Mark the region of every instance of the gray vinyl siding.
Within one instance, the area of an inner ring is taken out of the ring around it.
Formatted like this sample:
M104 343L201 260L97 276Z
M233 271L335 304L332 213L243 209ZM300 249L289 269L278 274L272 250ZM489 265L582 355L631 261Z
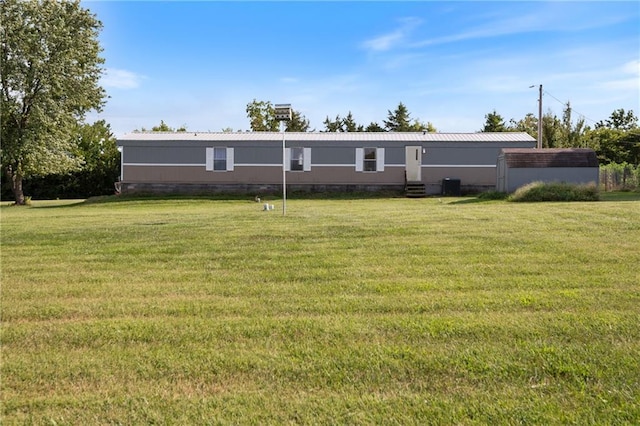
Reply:
M123 151L123 163L167 164L204 164L206 153L205 147L190 146L184 147L148 146L127 146Z
M206 147L227 147L234 148L235 164L264 165L282 164L282 150L281 145L271 142L255 144L211 141L188 144L181 142L163 142L160 146L148 142L143 145L123 144L123 163L170 164L205 164ZM504 145L495 145L483 143L430 143L421 145L425 150L422 159L422 165L495 165L496 159ZM365 144L343 143L339 146L325 146L315 142L304 142L288 141L286 147L304 147L312 149L312 164L329 165L355 165L355 148L363 147L385 148L385 165L405 165L405 144L372 141ZM520 144L510 143L509 147L530 147L527 143Z
M404 145L400 147L396 145L392 147L382 145L381 147L385 148L385 156L384 154L385 165L389 166L400 165L405 165L405 149Z
M282 148L263 146L239 146L234 148L235 163L239 165L246 164L256 165L269 164L282 164Z
M312 168L314 164L328 165L330 164L335 165L355 165L355 148L351 147L312 147L311 155L312 157Z
M444 146L425 146L426 152L423 154L422 159L424 165L491 165L495 166L497 158L504 146L497 146L477 144L461 144L453 145L449 144Z

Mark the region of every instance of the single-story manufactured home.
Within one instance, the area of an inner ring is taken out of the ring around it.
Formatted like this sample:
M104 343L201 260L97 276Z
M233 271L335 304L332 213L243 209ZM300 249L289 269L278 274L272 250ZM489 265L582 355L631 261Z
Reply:
M463 191L493 190L496 185L496 166L498 156L504 148L534 148L537 141L526 133L441 133L416 132L404 133L380 132L327 133L321 132L289 133L267 132L212 133L188 132L167 133L157 132L135 132L119 137L117 143L121 152L121 175L119 185L123 193L146 192L234 192L255 193L276 192L281 190L284 175L288 189L307 191L347 191L406 190L408 184L425 194L439 194L446 178L458 180Z
M497 178L496 191L510 193L527 184L534 182L559 182L575 184L584 184L593 183L597 185L599 181L599 166L597 156L594 150L582 148L552 149L538 149L504 148L500 153L497 164Z

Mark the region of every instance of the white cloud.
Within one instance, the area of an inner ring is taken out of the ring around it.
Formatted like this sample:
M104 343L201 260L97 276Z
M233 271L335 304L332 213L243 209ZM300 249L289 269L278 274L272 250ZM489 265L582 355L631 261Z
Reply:
M417 18L405 18L400 20L401 24L400 28L396 29L396 30L386 34L367 40L362 43L362 47L367 50L376 51L387 51L405 41L413 29L421 23L421 20Z
M475 27L470 27L457 33L425 39L414 43L411 47L416 48L470 40L482 39L527 33L542 32L572 32L604 27L622 22L629 18L614 12L595 15L591 9L587 8L575 7L576 3L572 2L565 4L560 2L543 4L535 10L516 16L511 15L502 17L493 15L480 16L478 20L480 24ZM574 16L569 21L566 16Z
M612 90L630 91L633 93L638 93L639 88L638 84L640 80L640 60L633 60L622 65L619 69L619 74L624 74L624 76L620 75L619 78L614 79L603 82L601 86L605 89Z
M625 73L632 74L633 74L637 77L640 77L640 60L635 60L628 62L621 67L621 71Z
M398 30L391 33L368 40L363 43L363 46L367 49L375 51L384 51L389 50L392 46L400 41L404 38L404 34L402 30Z
M630 61L622 65L615 74L615 78L602 82L599 86L605 89L610 90L630 91L632 93L640 93L640 60L636 60Z
M107 68L105 74L102 79L102 84L106 87L120 89L134 89L140 87L141 81L144 77L133 72L126 70L111 68Z

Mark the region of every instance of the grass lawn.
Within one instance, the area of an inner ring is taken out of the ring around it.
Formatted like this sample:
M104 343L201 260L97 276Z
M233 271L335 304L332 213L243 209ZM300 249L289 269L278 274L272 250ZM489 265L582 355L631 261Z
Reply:
M2 424L640 424L640 196L632 195L582 203L539 203L479 202L472 198L288 200L286 218L277 199L275 212L249 200L177 199L106 200L102 202L34 201L32 207L1 206L2 345L1 390Z

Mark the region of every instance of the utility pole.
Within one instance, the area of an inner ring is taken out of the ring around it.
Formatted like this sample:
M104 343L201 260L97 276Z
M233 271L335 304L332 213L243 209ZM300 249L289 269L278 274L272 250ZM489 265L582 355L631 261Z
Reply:
M538 149L542 149L542 118L543 120L542 111L542 104L543 88L542 84L539 85L538 116L538 126L537 143L537 147Z

